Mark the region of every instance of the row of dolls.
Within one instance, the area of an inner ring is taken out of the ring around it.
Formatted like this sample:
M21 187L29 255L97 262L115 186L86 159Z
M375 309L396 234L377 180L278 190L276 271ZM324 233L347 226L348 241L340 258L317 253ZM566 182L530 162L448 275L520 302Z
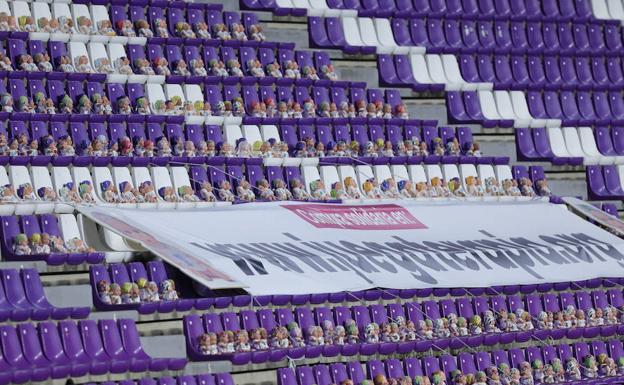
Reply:
M18 18L5 12L0 12L0 31L13 32L38 32L95 35L118 36L111 21L107 19L101 20L94 24L91 18L83 15L78 17L75 24L71 17L63 16L56 18L41 17L36 20L31 16L22 16ZM205 21L195 22L193 26L183 20L175 24L175 36L185 38L218 39L222 40L259 41L266 41L262 26L258 24L249 25L249 37L243 25L239 23L232 23L229 28L225 24L219 23L213 25L211 30ZM137 19L134 23L126 19L117 21L115 26L121 36L132 37L144 37L149 38L153 37L170 38L169 30L165 19L159 18L154 20L154 27L153 31L146 19Z
M518 188L517 180L505 179L501 185L494 177L487 177L484 186L478 177L470 176L466 179L466 188L464 188L458 178L454 178L447 182L437 177L432 178L431 182L420 182L414 183L408 180L401 180L397 182L394 178L387 178L380 183L376 178L372 177L363 182L360 190L354 178L348 177L343 181L334 182L328 190L321 179L310 182L310 195L313 200L346 199L390 199L413 198L469 197L524 196L532 197L536 196L535 192L527 188L523 191ZM550 195L550 190L546 190L547 186L544 179L544 187L541 191L546 196ZM531 184L530 180L526 179L525 184Z
M556 356L546 365L539 358L530 362L524 361L520 363L517 368L505 363L485 368L485 370L467 374L458 369L451 371L448 376L441 370L434 370L430 376L422 376L393 378L387 379L385 375L381 374L376 375L372 380L364 380L360 385L494 385L532 385L541 383L548 384L558 383L603 377L616 377L624 375L624 356L615 360L602 352L596 357L589 355L584 357L581 365L575 357L569 357L564 362ZM352 380L345 380L340 385L353 385Z
M358 117L367 118L375 118L390 119L394 118L405 119L409 119L409 115L404 104L397 104L394 108L389 104L385 104L380 101L373 103L368 103L368 107L361 107L367 105L365 101L359 100L355 104L344 101L337 104L333 102L322 102L319 106L311 99L304 100L303 105L293 101L283 102L279 102L276 107L274 100L269 98L261 102L253 102L250 106L250 113L252 117L267 118L301 118L314 117L337 118L354 118Z
M179 299L175 286L175 282L170 279L164 280L159 285L153 281L148 281L144 278L140 278L135 282L126 282L121 284L115 283L110 283L104 279L97 282L98 297L102 303L110 305L146 303L150 302L169 301L173 301Z
M180 21L175 24L174 35L172 36L169 32L167 21L162 18L158 18L153 21L153 30L145 19L140 19L133 22L127 19L116 21L115 26L121 36L132 37L144 37L148 38L155 37L166 38L173 37L226 40L253 41L265 41L266 37L260 24L253 24L249 26L247 32L243 25L239 23L232 23L229 27L222 23L216 23L210 28L206 22L202 21L197 22L192 25L185 21ZM110 33L110 29L105 29L106 34Z
M20 233L15 236L13 240L13 251L15 255L42 255L57 254L95 252L95 250L85 245L81 238L76 237L65 241L60 237L44 233L34 233L30 235L30 239L25 233Z
M334 81L338 81L338 76L332 64L323 64L318 72L313 65L307 65L300 68L298 64L295 60L288 60L283 63L283 67L276 61L264 65L257 59L251 59L246 62L246 72L242 71L241 64L237 58L230 58L225 62L215 58L208 62L208 73L213 76L217 76L226 77L230 76L237 77L249 76L258 77L268 77L292 79L307 79L315 81L322 79ZM200 73L192 73L198 76L205 76L208 74ZM155 66L160 64L154 61ZM203 60L201 65L203 68Z
M380 138L375 141L369 141L362 145L359 141L354 140L348 143L341 140L337 142L331 141L326 144L320 142L315 142L313 138L309 137L295 144L293 154L297 157L356 157L360 156L369 157L420 156L426 156L430 155L429 148L425 141L421 141L418 137L394 143L391 141ZM464 155L477 157L481 157L480 146L478 142L466 143L467 152L461 153L457 137L449 141L445 147L436 144L434 151L431 154L438 156L457 156ZM442 142L441 138L435 138L433 143Z

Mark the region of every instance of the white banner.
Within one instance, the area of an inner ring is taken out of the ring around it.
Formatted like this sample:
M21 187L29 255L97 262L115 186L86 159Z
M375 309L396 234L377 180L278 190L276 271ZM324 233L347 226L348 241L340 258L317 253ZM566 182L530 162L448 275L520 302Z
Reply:
M80 211L98 223L125 237L137 242L212 289L242 287L254 294L292 294L352 291L375 287L389 288L472 287L579 280L605 276L618 276L624 274L624 241L567 211L566 206L539 202L460 202L419 203L403 201L399 203L351 206L332 204L292 203L261 203L190 211L142 210L101 207L80 207Z

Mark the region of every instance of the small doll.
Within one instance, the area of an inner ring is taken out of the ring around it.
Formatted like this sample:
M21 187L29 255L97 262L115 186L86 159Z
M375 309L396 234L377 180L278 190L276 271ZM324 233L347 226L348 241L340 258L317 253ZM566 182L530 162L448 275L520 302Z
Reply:
M103 57L95 60L94 63L95 67L95 71L99 73L104 73L108 74L116 72L115 71L111 65L110 60L109 62L108 58Z
M319 179L311 182L310 185L311 194L310 194L313 199L318 200L327 200L331 199L331 197L326 190L323 181Z
M0 54L0 70L10 72L14 70L11 60L9 57L2 54Z
M281 78L284 76L283 75L280 69L279 64L275 63L270 63L266 65L266 74L269 76L277 78Z
M61 72L68 73L72 73L76 71L76 70L73 65L72 66L71 60L68 56L62 55L64 56L60 56L57 60L58 62L58 66L61 71Z
M392 114L392 106L389 104L384 104L382 110L382 116L380 116L384 119L390 119L393 117Z
M395 106L394 118L405 119L409 119L409 114L408 114L406 106L403 104L399 104Z
M111 283L110 286L110 303L113 305L117 305L122 304L122 292L121 287L119 284L115 283Z
M34 246L31 247L35 254L50 254L51 251L50 246L50 236L46 232L41 234L34 234L30 237L37 237L32 242Z
M205 39L210 39L212 38L207 24L208 23L202 22L195 23L193 27L194 27L195 33L198 38Z
M566 377L570 380L574 380L578 381L581 380L581 373L578 362L574 357L569 357L566 361L565 373Z
M149 26L149 24L146 20L142 19L138 19L140 20L135 21L135 25L136 29L138 32L138 36L143 37L150 38L154 37L154 33L153 32Z
M249 31L251 38L251 40L256 41L262 42L266 40L266 38L262 31L263 31L262 27L258 24L254 24L250 26L249 27Z
M191 68L193 75L198 76L208 76L203 60L200 58L195 58L197 59L192 59L190 62Z
M97 24L97 30L100 35L111 36L109 37L116 36L116 33L113 28L112 25L111 21L107 19L103 19L105 20L100 20Z
M32 56L27 54L23 54L25 55L20 55L18 59L19 67L21 70L29 72L37 71L38 70L37 66L34 62Z
M592 355L588 355L583 358L583 376L589 379L597 378L598 374L598 368L595 357Z
M524 361L520 363L519 368L521 378L520 379L520 384L523 385L533 385L534 381L533 373L531 369L531 364L525 361ZM542 370L541 368L540 371Z
M102 196L107 203L120 203L121 199L118 194L117 189L111 181L105 181L101 183ZM125 183L129 185L128 181L123 183Z
M301 78L301 74L299 70L299 67L296 61L292 60L289 60L284 63L285 70L284 75L284 77L291 79L299 79Z
M249 342L249 336L247 331L245 330L240 330L236 332L236 336L235 351L240 352L250 352L251 350L251 345Z
M79 193L81 198L83 202L88 203L95 203L95 200L92 193L92 189L91 182L87 180L81 182L78 188Z
M198 348L200 352L205 355L215 355L219 353L217 342L217 337L216 333L211 332L209 333L205 333L201 335L198 339Z
M324 78L333 81L337 81L338 77L336 73L332 64L329 64L321 66L321 73L323 77Z
M150 106L149 100L145 97L140 97L135 102L136 106L135 111L140 115L151 115L152 113Z
M8 31L15 32L19 31L21 30L19 25L15 16L8 16L7 20L8 26Z
M232 23L231 28L231 35L234 40L244 41L248 41L247 35L246 35L244 26L241 24L236 23Z
M129 98L126 96L121 96L117 101L117 109L119 114L124 115L128 115L132 113L132 109L131 107Z
M265 179L260 179L257 183L258 195L260 198L265 200L272 201L276 200L276 198L275 194L271 188L269 182Z
M190 76L191 74L189 70L188 69L186 62L182 59L181 59L176 62L174 72L175 75L184 76Z
M18 20L19 25L20 29L24 32L35 32L37 28L36 27L34 20L34 18L30 16L20 16Z
M294 178L289 181L290 189L293 195L293 199L298 200L306 200L311 199L311 195L306 191L301 182L299 179Z
M132 27L132 23L129 19L125 19L123 20L119 20L115 25L119 31L119 32L121 36L132 37L136 37L136 32L134 32L134 28Z
M243 138L242 138L237 141L238 142L236 148L236 155L237 157L248 158L252 157L252 150L251 146L248 141Z
M32 254L32 250L28 244L28 239L26 235L26 234L21 233L16 235L13 244L13 250L14 254L19 256L22 255L28 255Z
M280 179L274 179L273 182L274 194L277 200L283 201L287 200L291 200L293 199L293 195L286 187L286 185L284 181Z
M165 38L169 38L169 36L167 24L165 20L159 18L154 21L155 29L155 35L158 37Z
M226 24L218 23L213 26L213 30L214 34L218 39L223 40L230 40L233 38L225 25Z
M210 73L215 76L229 76L228 70L225 65L221 60L213 59L208 62ZM231 60L231 64L234 68L236 62L237 63L239 62L235 59L231 59L228 62L228 68ZM242 76L242 70L241 72L239 63L236 72L240 72L240 75L236 75L232 74L232 76Z
M316 80L320 80L317 74L316 75L316 70L314 67L310 66L304 66L302 70L301 71L302 76L303 74L304 79L308 79L316 81Z
M252 191L250 183L245 179L241 179L238 186L237 187L236 192L237 190L237 198L242 201L247 202L251 202L255 201L256 198L254 192Z
M52 64L50 62L50 58L47 53L37 53L36 55L35 53L34 61L36 65L38 70L44 72L52 72L53 70Z
M34 192L33 186L29 183L26 183L22 184L18 187L17 194L20 199L24 201L33 201L37 200L37 198Z
M200 202L200 197L196 196L191 186L187 185L186 186L182 186L178 187L178 196L185 202Z
M175 28L176 33L178 37L187 38L196 38L195 34L192 30L190 25L185 22L181 21L176 23Z
M89 59L87 55L80 55L75 58L75 70L80 73L94 73L94 71L89 62Z
M92 24L91 19L85 16L79 16L77 20L78 27L77 28L79 33L87 35L94 34L95 32L92 27Z
M219 198L223 201L230 202L234 202L236 198L235 197L231 190L231 186L229 181L225 180L224 180L219 183L219 190L218 188Z
M173 187L169 186L164 186L166 187L161 187L158 191L159 196L166 202L179 202L178 198L175 194Z
M154 70L150 65L149 61L147 59L143 58L139 58L135 60L135 69L136 67L138 73L144 75L154 75L156 74ZM169 71L167 67L165 71ZM164 75L160 73L159 73L159 75Z
M53 189L49 187L40 187L37 191L40 200L48 202L53 202L57 200L57 195Z
M537 193L540 196L544 196L548 197L552 195L552 192L548 186L547 181L544 179L540 179L535 182Z
M8 20L9 19L9 15L5 12L0 12L0 31L10 31Z
M116 59L115 62L115 68L120 74L125 75L131 75L133 74L132 69L132 67L130 67L130 61L127 57L123 56L121 57Z
M53 33L58 31L50 25L50 20L46 17L40 17L37 21L37 25L39 28L39 32Z
M168 279L161 282L161 291L160 293L162 300L167 301L175 301L179 299L178 295L175 289L175 283L172 279Z
M523 196L531 197L535 197L535 192L532 186L533 186L532 181L528 178L524 177L520 179L520 189Z
M376 178L370 178L362 184L362 186L365 196L369 199L380 199L384 198L384 194L380 187L378 182L377 182Z
M109 282L105 280L100 280L97 284L98 296L100 300L103 304L111 304L111 291Z
M384 194L385 198L397 199L401 197L397 184L394 178L389 178L385 180L384 180L381 185L381 189Z
M264 77L266 76L263 67L262 69L262 65L259 60L255 59L252 59L247 62L248 71L250 76L259 77Z

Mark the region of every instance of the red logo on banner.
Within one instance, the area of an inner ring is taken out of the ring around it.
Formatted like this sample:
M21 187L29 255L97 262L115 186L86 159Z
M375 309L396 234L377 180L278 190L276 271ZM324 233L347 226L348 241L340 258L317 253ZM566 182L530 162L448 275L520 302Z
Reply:
M385 230L408 229L426 229L427 227L413 216L407 209L395 204L369 205L356 206L346 205L311 204L302 204L300 205L284 205L283 207L291 211L303 219L317 228L328 228L362 230Z

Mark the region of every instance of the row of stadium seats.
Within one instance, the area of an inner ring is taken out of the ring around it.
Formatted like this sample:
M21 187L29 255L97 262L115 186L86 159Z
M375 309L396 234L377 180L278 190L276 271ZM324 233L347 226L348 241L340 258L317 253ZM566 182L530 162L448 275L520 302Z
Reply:
M135 373L167 371L175 371L183 369L188 361L184 358L151 358L143 349L135 323L128 318L117 320L102 320L60 321L58 324L50 321L41 322L36 325L31 323L20 323L15 326L0 325L0 351L3 358L0 362L0 383L6 384L84 376L89 375L95 376L110 373L124 373L130 371Z
M20 270L10 269L4 269L0 270L0 320L3 322L8 320L18 322L30 319L35 320L43 320L50 319L60 320L68 318L80 319L85 318L89 315L90 309L86 307L56 307L50 304L44 292L43 286L38 273L36 269L29 268Z
M302 357L313 358L321 356L333 357L339 354L347 356L358 354L364 355L406 353L413 351L424 352L432 348L441 350L514 343L523 343L530 340L594 338L598 336L609 337L624 330L619 319L619 310L624 303L624 298L621 289L615 289L608 292L601 291L551 294L519 296L469 297L452 300L394 303L386 305L319 307L313 309L309 307L245 310L239 312L207 313L203 315L187 315L184 319L188 356L194 360L215 360L220 356L241 365L250 362L279 361L286 355L294 359ZM295 340L296 336L291 334L293 341L285 346L269 344L268 348L252 348L251 352L242 350L205 353L200 340L204 333L246 330L249 335L254 334L254 329L263 328L272 337L277 327L287 327L290 333L295 325L301 328L302 345L298 345ZM412 321L412 337L388 340L385 334L373 336L369 329L372 324L383 326L392 323L399 323L403 329L406 321ZM346 335L343 343L331 342L316 344L314 327L321 327L326 339L334 329L334 325L348 328L354 322L360 332ZM438 320L445 318L451 322L459 316L464 318L465 334L454 335ZM556 319L559 312L567 314L571 313L575 324L547 326L547 313L553 313ZM598 308L604 319L594 324L593 314ZM577 326L577 309L582 311L583 326ZM507 318L507 313L517 316L517 322ZM501 329L504 322L508 330Z
M289 368L279 369L277 384L282 385L329 385L333 383L343 383L348 380L355 384L361 384L367 379L372 379L380 375L387 378L400 380L406 376L422 381L422 376L431 377L431 383L435 383L434 376L441 377L441 381L451 380L457 373L465 375L476 375L478 370L487 373L489 379L492 372L500 372L500 377L507 376L510 368L520 369L528 364L530 375L523 378L533 380L531 364L537 361L543 366L556 363L564 370L563 381L577 381L575 383L590 383L600 377L597 381L606 383L619 382L621 374L611 375L609 379L602 375L586 376L585 359L590 354L594 359L602 354L616 361L624 355L624 350L620 340L615 339L604 342L599 340L589 343L582 342L566 345L518 348L488 352L461 353L457 355L444 355L440 357L429 356L421 358L411 357L400 359L393 358L382 361L377 360L367 361L365 373L360 362L337 363L329 365L301 366L295 369ZM569 372L579 371L579 378L572 378L565 369L571 358L575 358Z
M492 17L499 19L527 20L587 21L594 18L592 10L592 0L567 0L556 2L541 2L537 0L523 0L517 1L503 0L491 1L491 0L475 2L470 0L454 1L424 0L385 0L347 1L333 0L318 2L306 0L288 0L276 2L260 2L252 0L243 0L240 7L255 10L272 10L276 12L283 12L283 8L296 8L307 11L310 16L330 14L348 16L354 15L387 17L391 15L397 17L409 16L414 17L432 16L436 17L443 16L457 18L481 16Z

